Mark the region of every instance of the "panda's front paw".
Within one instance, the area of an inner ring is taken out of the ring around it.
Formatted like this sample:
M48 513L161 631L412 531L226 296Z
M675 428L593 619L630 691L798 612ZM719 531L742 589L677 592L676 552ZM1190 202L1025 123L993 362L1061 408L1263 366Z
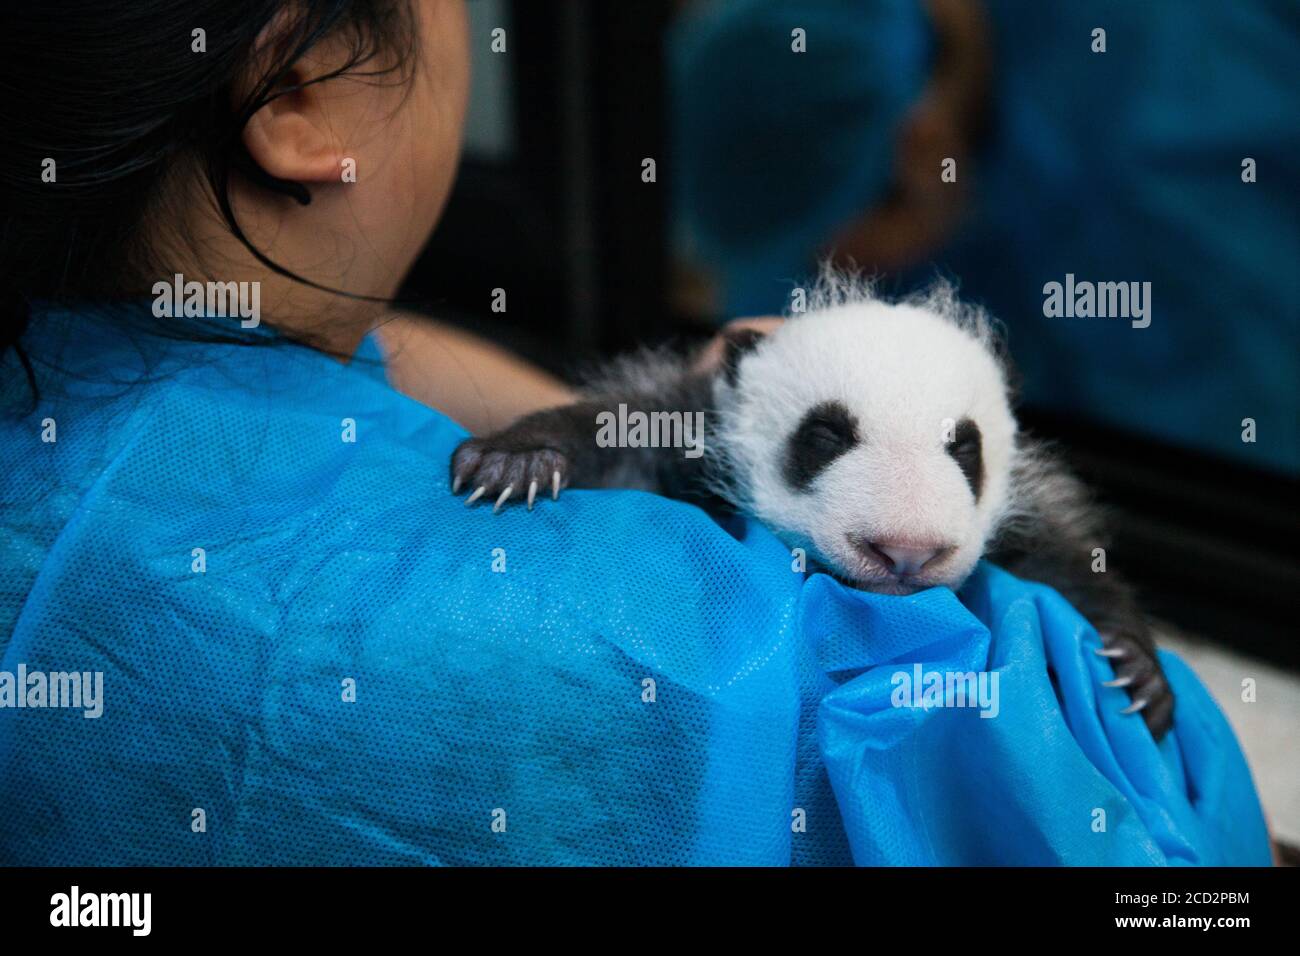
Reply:
M1132 702L1121 712L1127 714L1140 713L1155 739L1159 740L1172 725L1174 698L1172 691L1156 657L1153 643L1146 636L1124 632L1115 632L1102 635L1103 647L1094 649L1095 653L1110 660L1115 676L1113 680L1105 682L1105 686L1125 689Z
M553 499L557 499L562 488L568 484L569 464L567 458L560 452L550 448L519 449L514 443L496 436L468 439L458 447L452 457L452 494L458 494L463 488L472 490L465 505L472 505L485 495L494 499L493 513L497 512L516 495L526 498L528 510L532 510L538 490L549 491Z

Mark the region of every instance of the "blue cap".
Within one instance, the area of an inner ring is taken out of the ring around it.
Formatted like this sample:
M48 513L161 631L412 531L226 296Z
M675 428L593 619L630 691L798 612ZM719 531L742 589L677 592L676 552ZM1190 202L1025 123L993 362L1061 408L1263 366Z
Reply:
M779 310L790 287L811 271L817 252L839 228L875 206L892 179L897 126L922 89L930 73L931 41L929 21L918 0L734 0L709 4L676 24L671 39L675 204L697 250L724 275L727 311L745 313ZM794 52L796 29L802 29L806 52Z

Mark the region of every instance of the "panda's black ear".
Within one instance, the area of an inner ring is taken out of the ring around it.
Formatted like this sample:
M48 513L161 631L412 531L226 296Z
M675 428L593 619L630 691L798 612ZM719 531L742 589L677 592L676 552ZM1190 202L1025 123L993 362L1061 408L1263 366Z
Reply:
M754 350L767 333L753 328L742 327L728 330L723 332L724 348L721 370L728 384L734 387L738 380L740 362L745 355Z

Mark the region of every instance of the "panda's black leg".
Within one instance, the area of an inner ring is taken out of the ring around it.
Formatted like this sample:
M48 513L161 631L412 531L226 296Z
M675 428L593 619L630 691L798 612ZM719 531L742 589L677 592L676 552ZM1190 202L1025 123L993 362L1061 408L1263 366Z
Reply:
M1122 712L1126 714L1140 713L1155 738L1160 739L1172 724L1174 698L1164 674L1158 663L1153 642L1145 633L1140 636L1129 630L1101 634L1102 646L1093 652L1109 660L1115 675L1105 686L1125 689L1132 701Z
M625 486L631 480L637 488L674 496L692 492L703 470L699 455L693 458L667 443L612 443L607 436L609 416L622 407L644 412L658 410L681 414L708 414L713 386L708 375L694 374L684 364L680 370L660 370L658 392L633 389L596 392L574 404L536 412L491 435L468 439L455 450L451 464L452 493L468 492L467 505L490 499L496 512L511 502L526 501L531 510L538 493L556 498L564 487L600 488ZM633 361L624 371L635 380L637 364Z
M494 502L494 512L515 501L524 501L531 510L539 493L556 499L563 488L573 484L595 486L600 484L602 464L601 457L594 454L594 412L582 403L535 413L494 434L465 440L454 452L451 464L452 494L468 491L467 505L473 505L481 499Z
M526 501L528 509L532 511L538 492L557 500L561 489L568 483L569 461L558 451L547 448L512 451L495 450L489 441L473 439L464 443L457 449L453 461L452 492L457 495L462 489L470 491L465 504L472 505L485 498L493 502L495 512L515 498Z

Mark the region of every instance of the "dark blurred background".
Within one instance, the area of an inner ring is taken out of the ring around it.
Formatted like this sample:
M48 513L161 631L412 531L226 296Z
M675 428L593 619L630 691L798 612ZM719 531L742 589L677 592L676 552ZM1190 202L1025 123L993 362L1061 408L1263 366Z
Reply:
M435 317L477 332L568 378L587 361L649 343L701 340L738 311L781 311L790 282L767 300L737 298L739 265L693 216L733 179L727 161L758 171L756 196L789 188L791 202L832 174L813 163L797 186L781 164L802 162L739 140L762 130L764 96L772 100L771 138L794 143L819 162L858 130L837 128L849 107L838 96L841 71L863 60L849 48L837 62L805 60L792 80L761 57L791 54L791 31L782 25L773 50L734 60L762 43L762 16L783 15L778 2L754 21L727 24L707 5L649 0L613 3L596 0L473 0L474 76L464 163L444 219L409 279L404 296ZM1151 27L1119 11L1110 21L1096 11L1060 25L1030 17L1023 50L998 19L1020 13L1010 0L990 0L976 29L959 9L937 0L916 6L930 20L917 56L920 90L856 89L876 149L875 176L853 212L775 277L783 280L824 255L880 271L888 291L904 291L938 272L1002 318L1040 309L1043 277L1127 280L1156 277L1152 331L1185 301L1196 302L1198 263L1167 277L1156 260L1117 274L1102 271L1110 244L1152 248L1193 227L1155 203L1134 200L1109 211L1094 196L1157 196L1176 179L1130 185L1158 169L1170 141L1192 149L1215 130L1201 119L1159 141L1128 148L1124 124L1069 99L1088 80L1069 75L1104 62L1110 88L1095 95L1117 102L1117 88L1148 114L1129 118L1142 130L1175 128L1182 102L1210 103L1198 84L1233 86L1239 70L1275 70L1251 48L1223 59L1204 47L1205 30L1178 35L1162 53ZM1059 439L1081 473L1116 511L1117 538L1107 558L1140 586L1151 612L1189 632L1295 670L1300 663L1295 636L1300 580L1295 379L1298 319L1295 291L1300 239L1290 236L1238 236L1244 262L1259 249L1285 264L1274 286L1283 311L1257 330L1255 347L1276 361L1267 397L1292 412L1261 422L1259 446L1239 453L1220 437L1203 441L1187 422L1159 423L1097 400L1084 371L1108 375L1119 397L1144 388L1177 409L1181 400L1161 380L1162 359L1146 355L1141 373L1106 361L1106 341L1058 344L1069 364L1035 348L1035 327L1011 322L1011 349L1029 381L1021 418L1035 432ZM1076 131L1086 142L1108 130L1107 165L1092 194L1028 167L1004 182L1011 159L1053 170L1071 161L1050 121L1074 107L1089 114ZM1261 176L1284 177L1288 208L1276 211L1300 230L1294 199L1297 112L1284 129L1255 125L1249 154L1230 143L1222 149L1225 181L1237 187L1241 155L1291 156L1289 168L1260 162ZM1214 352L1228 387L1259 385L1212 336L1201 346L1189 321L1181 341L1146 339L1176 353ZM938 159L961 155L951 207L908 178L914 165L938 183ZM1011 189L995 205L1021 213L1041 204L1041 235L1018 235L1016 216L979 219L995 189ZM1295 8L1264 3L1259 22L1236 20L1248 47L1250 28L1273 34L1267 15L1278 10L1287 30L1296 23ZM1035 39L1065 29L1079 45L1078 63L1065 62ZM1065 250L1059 263L1032 260L1055 235L1068 236L1083 252ZM893 19L890 30L912 29L912 11L886 2L865 6ZM939 241L900 238L923 206ZM1104 19L1112 49L1097 55L1087 24ZM864 34L886 60L899 50L885 29ZM1178 76L1148 72L1183 63L1203 78L1190 86ZM1155 78L1192 99L1162 105ZM1278 308L1261 300L1235 311L1230 322L1250 324L1251 309ZM1233 229L1220 207L1201 204L1218 230ZM490 311L494 288L508 289L508 312ZM507 52L491 53L491 30L506 29ZM999 293L998 284L1026 292L1027 309ZM1067 372L1078 380L1064 399L1051 389ZM744 239L764 223L724 223ZM1238 43L1231 30L1209 23L1220 44ZM724 198L746 211L755 201L740 191ZM1148 65L1128 68L1137 37ZM831 30L807 35L810 59ZM915 244L917 255L894 262L893 250ZM1043 149L1012 143L1016 135L1036 136ZM942 110L961 117L959 143ZM967 28L981 32L978 47L964 47ZM646 158L656 160L654 182L642 179ZM729 100L753 85L754 95L739 107ZM1109 222L1109 234L1089 233L1092 221ZM804 83L811 106L793 96ZM976 111L975 95L994 105ZM1280 367L1286 394L1276 395Z

